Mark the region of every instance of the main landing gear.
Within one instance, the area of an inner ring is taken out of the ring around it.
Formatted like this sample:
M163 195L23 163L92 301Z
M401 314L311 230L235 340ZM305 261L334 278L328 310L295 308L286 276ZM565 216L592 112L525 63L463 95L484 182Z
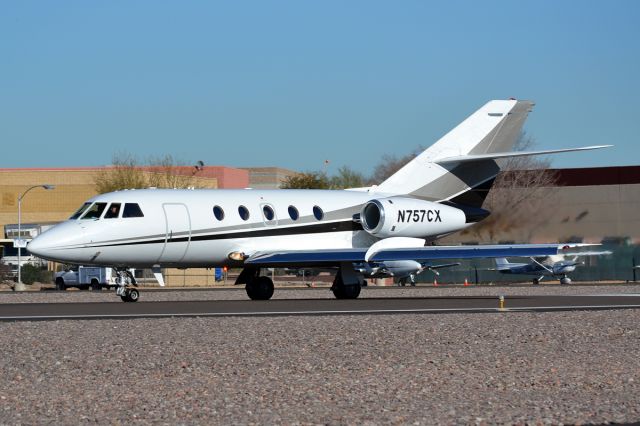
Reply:
M331 289L336 299L355 299L359 296L364 280L361 274L355 271L352 263L342 263L335 278Z
M245 284L245 289L249 298L253 300L268 300L273 296L274 290L274 285L272 280L266 276L260 276L260 268L245 268L238 277L235 284Z
M352 263L342 263L331 288L334 295L337 299L356 299L359 295L364 284L364 280L361 273L356 272ZM250 299L255 300L268 300L273 296L274 290L274 286L273 282L269 277L260 275L260 269L253 267L245 267L236 280L235 284L245 284L246 292Z
M116 275L116 279L115 279L117 287L116 290L116 294L121 297L121 300L125 302L137 302L140 296L139 291L136 289L137 285L135 278L128 269L117 268L115 269Z

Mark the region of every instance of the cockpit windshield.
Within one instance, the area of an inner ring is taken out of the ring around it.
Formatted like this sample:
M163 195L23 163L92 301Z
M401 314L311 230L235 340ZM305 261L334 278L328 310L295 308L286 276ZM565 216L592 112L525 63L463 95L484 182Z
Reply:
M92 203L89 202L85 202L69 219L71 220L78 219L86 210Z
M105 203L97 202L92 205L84 214L81 218L81 220L90 219L99 219L103 212L106 207L107 203Z

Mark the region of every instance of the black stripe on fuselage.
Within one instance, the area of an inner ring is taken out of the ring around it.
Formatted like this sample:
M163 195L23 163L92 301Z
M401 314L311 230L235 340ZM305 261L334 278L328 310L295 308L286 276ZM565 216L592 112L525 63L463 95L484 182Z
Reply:
M214 240L279 236L323 233L338 232L363 230L361 224L348 219L348 221L321 223L310 225L291 227L281 227L265 228L220 234L199 235L187 237L168 238L167 242L207 241ZM99 244L90 245L87 247L108 247L130 245L159 244L165 243L165 238L144 241L138 241L124 242L113 244Z

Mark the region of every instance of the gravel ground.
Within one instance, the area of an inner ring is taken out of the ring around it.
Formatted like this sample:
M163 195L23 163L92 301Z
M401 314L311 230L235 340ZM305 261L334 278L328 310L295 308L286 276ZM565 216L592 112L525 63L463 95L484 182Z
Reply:
M86 423L139 424L336 424L585 423L640 421L640 310L534 313L237 318L184 318L0 323L0 342L4 356L0 360L0 424L82 424Z
M363 289L360 297L365 298L396 297L430 297L467 296L495 296L502 295L509 296L518 295L522 296L533 295L576 295L620 293L631 294L640 294L640 284L636 285L621 284L596 286L592 285L546 286L521 286L513 287L505 286L433 287L429 286L415 287L371 287ZM122 303L119 297L115 296L115 291L104 291L48 291L15 293L11 292L0 292L0 303L52 303L103 302ZM141 289L141 301L173 301L210 300L246 300L247 296L242 285L234 288L227 288L187 290L160 290L153 288ZM333 299L334 297L328 287L316 288L276 288L273 299L299 299L322 298Z

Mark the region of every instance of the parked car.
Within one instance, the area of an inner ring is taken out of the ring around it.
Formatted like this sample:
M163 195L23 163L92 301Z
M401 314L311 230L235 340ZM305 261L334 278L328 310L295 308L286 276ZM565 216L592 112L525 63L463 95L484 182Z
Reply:
M91 266L77 266L79 267L69 269L56 273L55 278L56 289L63 290L70 287L74 287L82 289L88 289L99 290L104 287L108 288L117 286L112 275L112 268L97 267Z

